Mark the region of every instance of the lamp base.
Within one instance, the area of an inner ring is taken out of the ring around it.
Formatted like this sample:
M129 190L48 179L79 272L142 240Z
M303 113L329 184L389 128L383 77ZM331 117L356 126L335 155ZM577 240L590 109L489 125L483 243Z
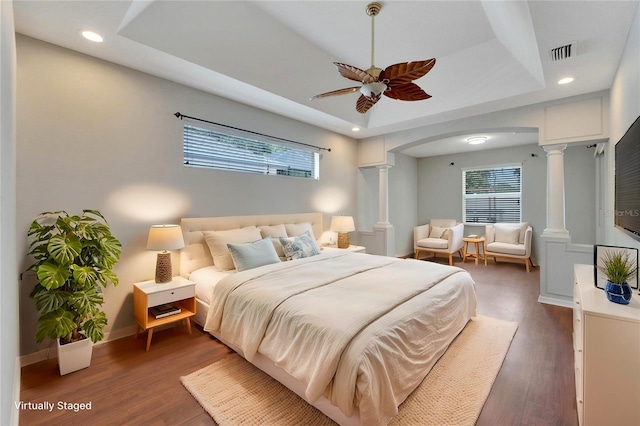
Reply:
M171 258L171 253L167 252L163 252L157 254L157 260L155 278L155 283L164 283L171 282L173 277L172 271Z
M349 248L350 244L349 237L348 233L339 232L338 235L337 247L343 249Z

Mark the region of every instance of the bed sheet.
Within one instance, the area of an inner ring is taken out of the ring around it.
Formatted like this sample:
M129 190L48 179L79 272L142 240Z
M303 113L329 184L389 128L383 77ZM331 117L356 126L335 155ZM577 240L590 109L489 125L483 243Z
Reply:
M211 304L213 292L215 287L219 281L235 272L234 270L230 271L222 271L212 265L192 271L189 275L188 280L196 283L195 290L197 298L209 305Z

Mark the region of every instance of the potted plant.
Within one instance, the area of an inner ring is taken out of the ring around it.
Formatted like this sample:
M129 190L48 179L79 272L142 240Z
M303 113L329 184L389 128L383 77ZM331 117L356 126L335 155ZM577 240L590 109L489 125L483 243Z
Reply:
M628 252L616 251L606 251L602 257L601 263L598 266L598 270L604 274L607 280L605 286L605 290L608 300L617 303L624 304L628 304L631 299L632 290L628 283L629 279L634 277L637 272L637 265L635 261Z
M60 374L64 374L90 366L92 344L103 339L107 318L101 307L103 303L102 288L111 283L117 286L118 278L112 269L120 257L121 243L112 235L106 219L97 210L83 210L81 215L69 215L66 211L42 212L31 224L27 235L31 238L29 253L36 261L27 269L35 272L38 281L29 296L35 300L39 315L36 342L42 342L46 337L58 341ZM77 366L73 365L74 358L81 363ZM72 356L68 360L66 354Z

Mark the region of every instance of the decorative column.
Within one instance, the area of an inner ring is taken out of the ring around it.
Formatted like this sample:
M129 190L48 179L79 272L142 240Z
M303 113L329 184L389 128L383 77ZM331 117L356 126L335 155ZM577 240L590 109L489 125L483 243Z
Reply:
M386 227L390 226L389 217L389 210L388 187L388 171L393 166L386 164L377 166L379 173L379 198L378 221L375 227Z
M565 208L564 185L564 162L563 164L564 151L567 146L566 144L558 145L544 146L543 148L547 154L547 226L544 230L542 236L568 236L569 234L565 226Z
M564 167L564 151L567 146L566 144L558 145L542 146L547 154L547 226L542 233L541 237L542 247L540 251L542 256L540 263L540 291L539 302L569 307L573 306L573 264L578 263L590 263L589 257L592 253L592 246L571 244L571 239L568 231L565 227Z

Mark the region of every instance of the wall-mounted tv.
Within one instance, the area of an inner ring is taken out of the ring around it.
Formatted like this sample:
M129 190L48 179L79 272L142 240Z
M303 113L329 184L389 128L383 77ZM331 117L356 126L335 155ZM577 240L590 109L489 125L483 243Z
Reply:
M640 242L640 118L639 116L615 146L615 226Z

